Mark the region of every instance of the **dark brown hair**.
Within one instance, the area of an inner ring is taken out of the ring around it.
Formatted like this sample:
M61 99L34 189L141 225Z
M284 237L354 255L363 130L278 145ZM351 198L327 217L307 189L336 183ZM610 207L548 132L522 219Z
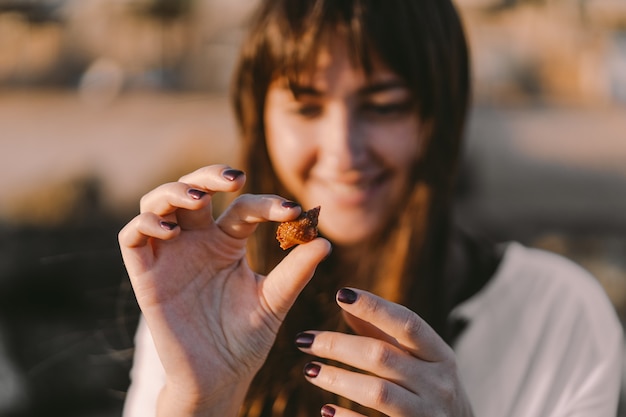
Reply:
M302 366L309 358L297 351L292 341L298 331L310 329L343 329L333 295L339 287L352 284L378 293L393 301L408 305L441 333L450 307L442 302L441 274L444 266L452 195L469 97L469 70L467 46L459 17L450 0L266 0L262 4L250 25L250 34L243 46L240 61L234 81L234 105L243 140L242 167L249 173L245 192L277 194L287 198L293 198L276 177L266 148L264 120L265 100L270 83L281 76L293 80L304 71L312 71L318 52L332 36L341 36L347 43L352 61L368 73L373 52L406 83L417 103L416 110L423 124L428 127L424 153L413 170L411 189L407 189L405 201L382 233L364 245L359 264L348 264L339 249L319 267L312 282L304 291L289 314L265 365L258 374L249 392L242 416L319 416L319 409L324 403L341 401L309 385L302 376ZM275 226L268 224L260 227L250 245L250 262L259 272L266 273L284 256L274 238Z

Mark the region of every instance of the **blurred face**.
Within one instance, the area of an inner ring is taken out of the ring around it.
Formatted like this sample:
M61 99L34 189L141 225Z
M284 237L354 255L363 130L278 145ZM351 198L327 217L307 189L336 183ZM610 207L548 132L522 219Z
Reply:
M419 135L420 126L414 103L414 98L402 80L381 62L375 60L372 73L368 76L359 68L354 68L342 42L336 42L329 48L322 50L317 60L317 67L310 76L299 79L296 84L289 86L285 79L278 79L271 84L266 99L265 124L269 155L279 179L306 209L320 205L319 229L337 245L351 245L359 243L380 229L389 217L399 213L399 203L408 192L410 171L419 156L422 141Z

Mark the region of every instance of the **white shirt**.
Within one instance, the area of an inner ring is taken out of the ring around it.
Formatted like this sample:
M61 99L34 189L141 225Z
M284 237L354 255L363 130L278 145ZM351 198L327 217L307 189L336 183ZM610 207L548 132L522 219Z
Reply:
M452 314L469 320L469 326L455 343L459 372L477 417L572 417L577 416L612 417L616 415L622 368L622 329L614 310L602 288L592 276L575 264L559 256L544 251L532 249L514 243L508 245L504 258L491 281L477 294L457 307Z
M453 316L469 320L469 324L455 344L459 372L477 417L615 417L618 402L622 365L622 329L612 306L596 279L569 260L547 252L531 249L513 243L508 245L502 261L495 275L481 291L460 305L452 312ZM136 335L135 361L131 373L131 383L124 409L123 417L148 417L156 415L156 399L164 381L164 373L146 324L142 320Z

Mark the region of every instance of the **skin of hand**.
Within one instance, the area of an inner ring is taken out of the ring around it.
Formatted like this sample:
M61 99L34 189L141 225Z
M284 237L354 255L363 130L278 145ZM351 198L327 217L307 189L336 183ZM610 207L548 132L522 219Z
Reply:
M267 195L241 195L215 220L212 214L211 199L216 192L235 192L242 188L246 174L223 165L213 165L201 169L183 177L177 182L165 184L146 194L141 200L140 213L119 232L119 240L123 258L138 302L151 333L166 374L166 384L159 397L159 416L235 416L252 379L266 358L281 323L299 293L311 278L316 267L330 252L330 242L321 238L294 248L270 274L262 276L252 271L246 261L246 241L260 222L294 220L300 213L302 208L277 196Z
M296 343L302 351L323 358L336 361L357 369L362 373L324 364L318 361L308 363L304 370L305 376L312 384L393 417L424 416L444 416L469 417L473 415L468 399L458 377L454 352L426 322L408 308L388 301L362 290L343 288L337 294L337 300L346 321L354 331L354 335L334 332L308 331L297 336ZM335 410L334 417L356 417L362 414L333 405L325 405Z

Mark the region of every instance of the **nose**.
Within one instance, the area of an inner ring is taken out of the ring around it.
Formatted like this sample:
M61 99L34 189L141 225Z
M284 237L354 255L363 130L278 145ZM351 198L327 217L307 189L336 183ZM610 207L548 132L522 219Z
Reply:
M366 158L366 137L354 113L348 104L343 103L338 103L328 107L326 114L325 125L320 138L321 144L319 152L320 160L324 165L324 167L332 172L345 172L353 170L361 165Z

